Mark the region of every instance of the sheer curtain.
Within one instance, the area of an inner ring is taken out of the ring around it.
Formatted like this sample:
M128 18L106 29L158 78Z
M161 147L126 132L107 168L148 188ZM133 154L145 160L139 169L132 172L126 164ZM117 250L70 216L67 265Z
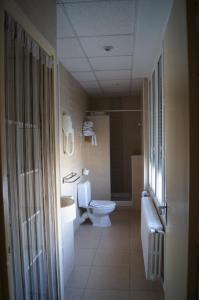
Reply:
M53 82L53 61L25 31L22 27L6 14L5 19L5 70L6 134L8 182L8 188L11 234L11 251L13 263L13 275L16 299L58 299L59 290L58 279L57 243L56 234L55 157L55 150Z

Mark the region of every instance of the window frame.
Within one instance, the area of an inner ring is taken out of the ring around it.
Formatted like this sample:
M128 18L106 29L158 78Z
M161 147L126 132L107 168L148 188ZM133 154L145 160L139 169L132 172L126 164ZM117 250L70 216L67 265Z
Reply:
M153 72L149 81L149 190L151 195L154 200L157 207L165 205L165 141L165 127L164 123L165 119L164 116L165 112L164 107L164 101L163 78L163 54L161 54L158 59L155 65Z

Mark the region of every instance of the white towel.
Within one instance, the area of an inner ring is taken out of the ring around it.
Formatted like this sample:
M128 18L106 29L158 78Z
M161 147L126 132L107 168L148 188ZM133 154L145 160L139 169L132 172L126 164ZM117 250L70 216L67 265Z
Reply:
M91 136L95 135L95 131L94 133L93 129L85 129L87 130L83 130L83 135L86 136Z
M83 125L83 129L86 129L93 128L93 122L91 121L84 121Z
M97 146L97 140L96 135L95 133L92 137L92 145Z
M92 141L92 145L97 146L97 141L96 134L93 128L93 124L94 125L92 121L86 120L88 121L84 121L82 131L84 136L91 136L92 138L91 143Z

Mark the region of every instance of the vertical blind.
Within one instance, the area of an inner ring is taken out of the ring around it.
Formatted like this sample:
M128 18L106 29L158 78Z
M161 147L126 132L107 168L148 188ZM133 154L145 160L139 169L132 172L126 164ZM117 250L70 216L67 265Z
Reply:
M58 299L59 294L56 228L55 159L55 150L53 82L53 60L27 33L27 32L6 13L5 18L5 72L6 136L8 192L11 234L11 250L13 265L13 278L15 290L15 299Z

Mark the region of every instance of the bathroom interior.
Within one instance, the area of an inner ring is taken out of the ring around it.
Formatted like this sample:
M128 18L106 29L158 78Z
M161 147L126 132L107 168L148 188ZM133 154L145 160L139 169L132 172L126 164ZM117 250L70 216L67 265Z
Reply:
M0 299L35 300L41 299L56 300L198 300L198 250L196 246L196 228L198 208L195 199L198 194L198 147L195 137L198 133L198 103L197 99L198 73L195 69L196 63L195 43L191 39L196 26L193 21L198 20L199 10L195 9L191 1L180 0L38 0L1 0L0 5L0 44L5 46L0 48L0 82L1 120L0 151L2 172L0 194L0 225L2 236L0 248Z
M60 107L60 163L61 185L61 198L72 197L75 203L76 214L68 221L64 214L64 206L62 210L61 230L63 234L63 244L64 288L67 299L145 299L146 295L152 299L163 299L163 293L160 282L146 281L141 249L140 232L140 225L141 193L144 188L143 156L143 110L144 96L143 91L144 79L138 78L129 81L127 71L122 68L130 68L128 51L120 44L107 52L104 46L107 36L103 37L99 45L91 41L90 49L86 46L86 54L93 63L92 69L85 63L85 59L78 58L80 54L66 52L67 42L70 38L70 32L64 31L68 19L66 11L68 6L59 4L57 8L58 20L58 37L57 42L59 62L58 68ZM93 201L100 201L101 209L109 212L99 220L88 213L86 206L95 211L98 207L92 208ZM107 73L100 80L93 78L91 72L93 68L103 76L103 72ZM87 184L89 180L91 188L91 196L86 204L81 202L89 193ZM69 129L65 128L65 116L70 117ZM121 55L122 62L114 60L114 55ZM72 132L67 141L67 130ZM68 143L69 153L64 149ZM108 62L109 56L113 57L113 61ZM109 32L106 27L104 34ZM69 37L64 38L67 32ZM132 50L132 44L128 47ZM85 186L86 191L82 192ZM131 240L131 235L135 237Z
M61 143L60 150L60 172L62 180L61 189L61 197L66 198L71 197L75 200L76 212L72 219L65 216L63 206L62 213L62 229L64 242L63 257L65 288L66 299L125 299L129 299L130 275L124 275L125 268L129 274L129 263L131 259L131 247L141 249L139 238L140 196L143 189L143 169L142 136L143 132L142 125L142 80L135 81L132 95L120 96L110 96L105 98L93 97L88 97L80 85L72 77L60 63L59 67L60 77L60 138ZM93 201L99 200L102 206L113 205L109 212L111 223L105 219L99 222L89 217L85 211L86 206L92 206ZM145 290L142 286L142 279L152 290L147 293L153 299L162 299L162 292L160 287L153 289L153 283L147 283L142 272L138 287L142 289L131 297L141 297ZM66 137L64 133L64 115L70 116L74 137L73 146L71 146L72 136L68 138L69 153L63 148L68 146L64 141ZM86 205L80 203L81 199L80 190L88 180L91 184L91 197ZM123 273L125 280L121 278L115 279L111 282L112 273L121 269ZM98 272L102 271L102 274L95 274L99 279L98 284L89 282L89 278L93 278L92 270ZM103 272L108 269L108 279L104 286L100 286L101 282L100 276L106 276ZM131 245L130 233L135 231L137 236ZM90 121L92 127L90 136L87 135L87 129L85 123L89 126ZM96 141L92 141L92 134L96 134ZM131 228L136 219L135 227ZM121 239L123 239L123 245L121 245ZM70 152L74 146L74 151Z

